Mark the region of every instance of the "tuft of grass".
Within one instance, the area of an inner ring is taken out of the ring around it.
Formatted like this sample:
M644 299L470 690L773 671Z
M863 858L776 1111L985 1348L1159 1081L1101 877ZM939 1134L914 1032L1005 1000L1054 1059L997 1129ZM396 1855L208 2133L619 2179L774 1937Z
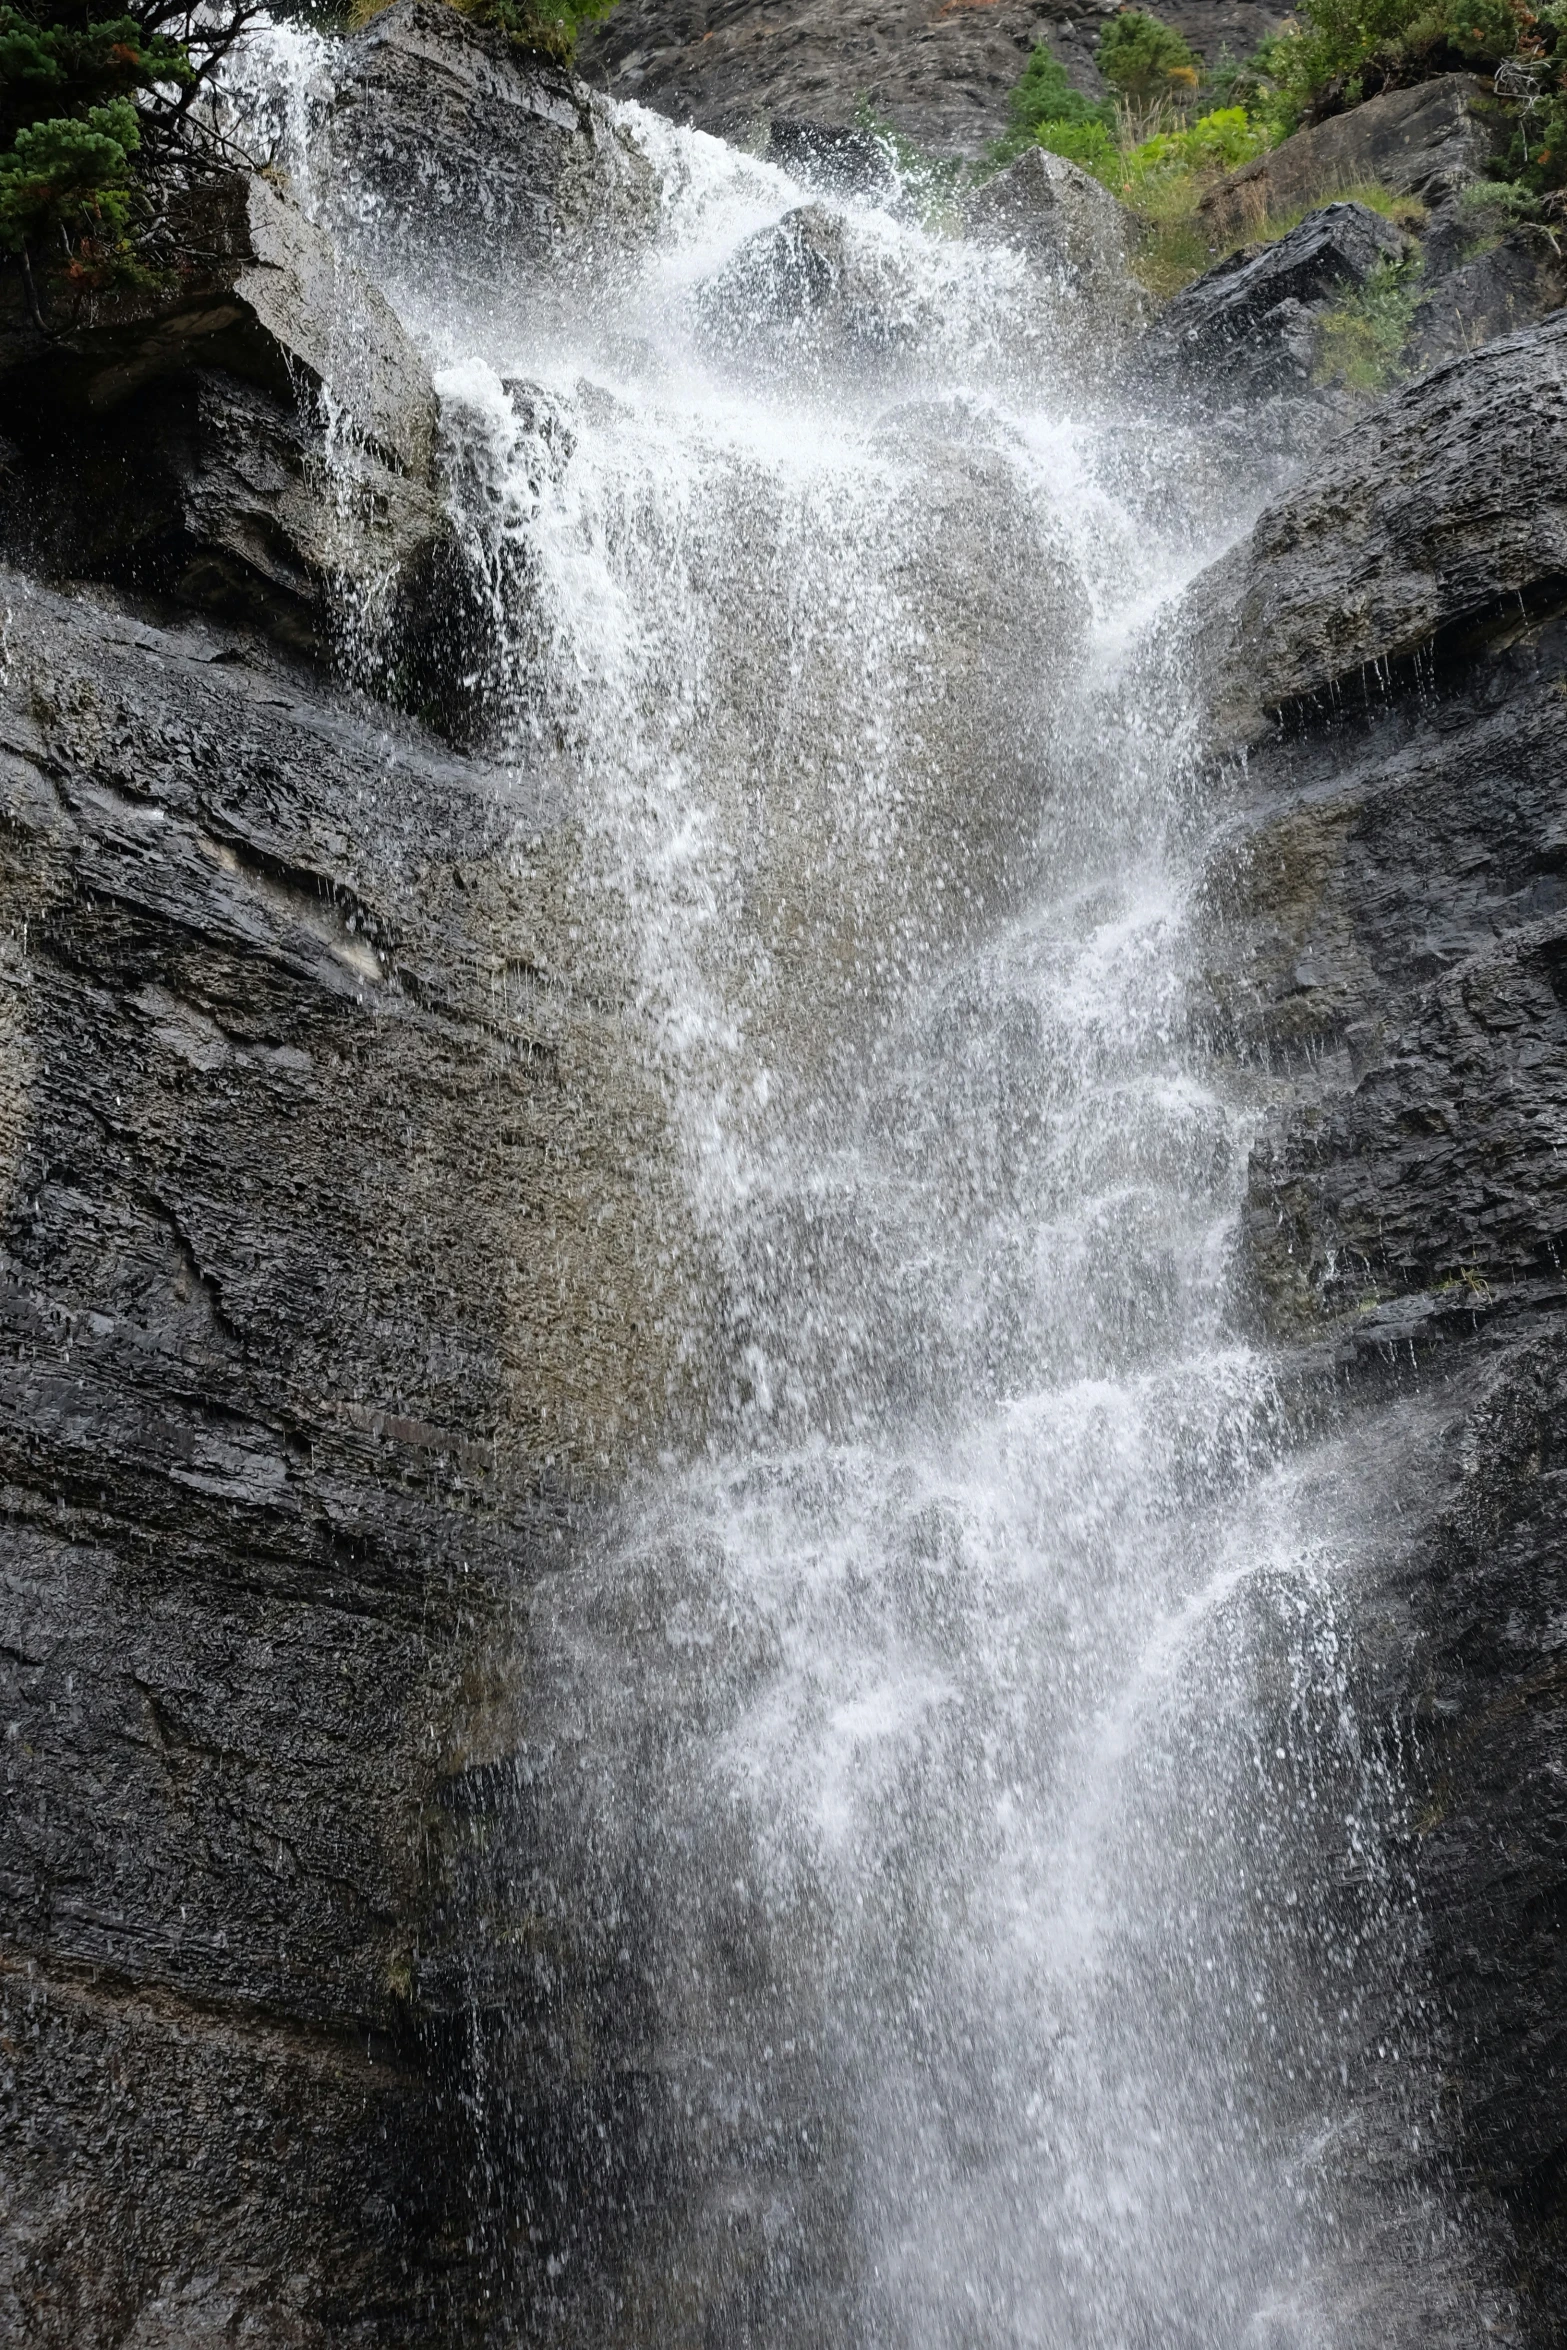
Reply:
M1314 379L1319 385L1339 381L1356 391L1374 393L1384 390L1396 377L1420 291L1421 265L1418 259L1384 262L1360 288L1329 310L1321 320L1319 354Z

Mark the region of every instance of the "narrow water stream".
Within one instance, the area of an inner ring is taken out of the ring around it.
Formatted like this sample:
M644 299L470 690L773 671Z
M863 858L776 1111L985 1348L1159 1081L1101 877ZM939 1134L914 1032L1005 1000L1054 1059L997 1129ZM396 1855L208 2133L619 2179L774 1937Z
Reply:
M617 961L670 1108L707 1308L663 1456L633 1474L605 1544L530 1599L517 1754L522 1902L545 1953L515 2046L548 2050L553 2092L489 2059L476 2086L500 2169L498 2236L532 2247L515 2339L654 2345L907 2345L909 2350L1293 2350L1365 2339L1366 2270L1416 2258L1427 2216L1370 2211L1364 2191L1366 2000L1411 1971L1417 1930L1386 1856L1399 1802L1381 1736L1358 1723L1341 1593L1358 1515L1353 1476L1284 1456L1271 1365L1243 1337L1231 1269L1253 1109L1208 1066L1190 1019L1190 899L1205 827L1175 607L1183 585L1246 526L1271 484L1173 418L1116 409L1095 373L1095 301L890 210L835 203L712 141L626 109L660 185L659 233L640 255L452 307L423 279L388 289L436 364L453 497L494 622L495 682L512 756L557 777L582 825L582 923ZM1388 2132L1419 2129L1415 2092L1378 2108Z

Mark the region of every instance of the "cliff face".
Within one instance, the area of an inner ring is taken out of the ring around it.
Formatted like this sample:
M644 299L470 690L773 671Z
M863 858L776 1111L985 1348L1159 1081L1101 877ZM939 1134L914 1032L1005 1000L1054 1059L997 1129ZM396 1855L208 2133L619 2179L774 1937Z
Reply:
M203 2342L240 2327L269 2342L405 2339L437 2321L447 2199L464 2197L454 2113L440 2110L442 2012L459 1988L430 1947L442 1870L438 1788L473 1757L484 1635L508 1591L562 1561L595 1470L664 1404L635 1234L661 1142L601 996L584 998L562 959L559 819L490 773L198 625L159 629L7 576L4 721L5 1161L4 1692L5 2333L20 2343Z
M1526 2297L1528 2339L1562 2339L1564 2107L1562 1904L1567 1891L1567 1819L1562 1811L1564 1499L1559 1434L1567 1353L1563 1275L1564 811L1567 807L1567 322L1561 318L1432 372L1330 447L1311 479L1263 515L1247 544L1198 591L1197 627L1213 664L1220 731L1245 752L1236 814L1207 874L1208 964L1215 1031L1242 1066L1270 1071L1279 1102L1253 1160L1243 1250L1262 1328L1293 1348L1313 1411L1363 1416L1403 1497L1404 1527L1357 1604L1417 1738L1421 1795L1410 1859L1430 1940L1456 2166L1515 2242L1506 2262ZM1510 451L1505 490L1492 460Z
M1007 97L1035 43L1046 39L1077 85L1096 94L1102 89L1093 58L1107 5L1077 10L1055 0L841 0L621 0L614 13L583 38L583 74L618 98L630 99L744 144L759 144L785 163L835 149L868 113L935 155L978 155L1008 127ZM1283 15L1259 0L1168 0L1160 12L1208 59L1246 56Z

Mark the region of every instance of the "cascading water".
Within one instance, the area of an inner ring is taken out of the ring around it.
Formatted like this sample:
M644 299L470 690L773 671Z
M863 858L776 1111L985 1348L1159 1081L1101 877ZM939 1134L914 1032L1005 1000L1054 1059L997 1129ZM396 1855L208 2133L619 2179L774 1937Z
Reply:
M631 254L451 304L425 273L387 288L437 366L453 508L492 627L487 692L513 757L556 775L583 842L573 885L584 939L625 978L628 1032L659 1075L679 1149L702 1310L686 1341L691 1394L590 1556L527 1597L505 1902L525 1957L511 2027L477 2065L503 2341L1109 2349L1368 2343L1443 2223L1419 2201L1377 2197L1375 2136L1417 2145L1429 2099L1400 1986L1418 1980L1417 1929L1391 1862L1400 1802L1384 1724L1360 1725L1342 1593L1365 1503L1350 1454L1284 1459L1270 1364L1239 1335L1229 1271L1253 1110L1208 1067L1189 1018L1189 901L1204 826L1174 604L1184 582L1247 523L1269 481L1234 465L1220 495L1195 428L1117 408L1081 361L1105 322L1019 255L929 234L898 210L830 201L711 140L625 109L661 193L657 229Z

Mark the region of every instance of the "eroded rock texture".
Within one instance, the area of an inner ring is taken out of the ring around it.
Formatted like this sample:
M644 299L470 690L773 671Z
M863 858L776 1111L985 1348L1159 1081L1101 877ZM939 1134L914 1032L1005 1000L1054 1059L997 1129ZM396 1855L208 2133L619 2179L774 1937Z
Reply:
M582 70L617 97L635 99L675 118L761 148L786 165L832 159L837 143L822 133L845 133L872 117L938 155L978 154L1007 128L1007 97L1036 42L1045 38L1080 88L1100 92L1094 53L1109 5L1074 10L1056 0L840 0L622 0L612 15L586 35L581 50ZM1281 20L1281 13L1254 0L1169 0L1159 12L1215 63L1223 47L1239 58Z
M1567 2242L1567 2057L1563 2057L1561 1924L1567 1893L1561 1416L1567 1365L1567 1182L1562 1155L1567 986L1567 481L1560 464L1567 323L1557 322L1435 371L1333 445L1318 475L1273 508L1198 597L1232 739L1247 746L1237 814L1208 874L1209 978L1216 1029L1238 1061L1280 1087L1279 1106L1253 1160L1243 1246L1262 1326L1296 1345L1322 1409L1348 1398L1385 1419L1387 1475L1406 1476L1417 1422L1422 1473L1405 1487L1403 1535L1359 1601L1369 1639L1397 1650L1423 1790L1411 1857L1430 1939L1452 2113L1449 2154L1504 2236L1529 2341L1561 2341Z
M482 1636L510 1591L562 1561L595 1478L660 1421L672 1372L640 1207L665 1145L618 1032L607 970L584 995L561 951L571 855L559 818L527 792L205 629L162 631L7 577L0 849L3 1063L4 1564L0 1574L0 1993L4 2096L0 2332L29 2347L440 2339L463 2304L468 2163L445 2068L465 1996L442 1921L444 1786L483 1760Z

